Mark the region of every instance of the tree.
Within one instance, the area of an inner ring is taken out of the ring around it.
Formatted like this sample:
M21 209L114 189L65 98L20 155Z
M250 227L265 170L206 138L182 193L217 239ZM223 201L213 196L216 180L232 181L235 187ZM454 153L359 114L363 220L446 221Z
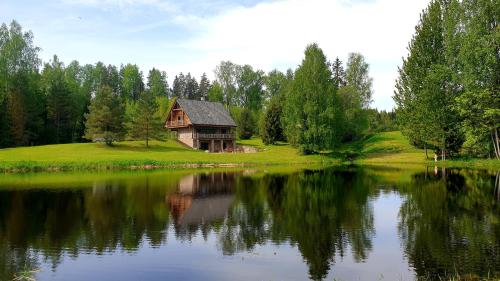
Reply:
M144 139L146 143L146 147L149 147L149 139L158 139L162 137L163 127L162 117L159 113L159 109L160 109L157 98L149 91L145 91L139 96L139 100L137 101L135 106L132 106L129 119L127 123L128 134L133 138L138 139Z
M42 77L43 91L47 98L47 120L49 129L53 138L51 143L66 143L72 141L74 130L77 124L77 106L79 85L71 85L75 88L70 89L67 79L64 64L58 60L57 56L54 56L52 62L46 64L42 73Z
M222 88L218 82L216 80L211 86L207 96L208 96L208 101L217 102L221 102L221 104L224 100L223 92Z
M333 81L335 88L338 89L343 86L346 86L347 83L346 78L346 74L343 67L342 62L337 56L336 58L332 65Z
M262 136L263 143L267 145L274 144L278 141L284 141L283 129L282 128L281 123L282 109L282 105L281 101L277 95L271 101L265 112L264 117L264 126Z
M262 106L263 92L264 77L264 73L260 70L254 71L250 65L246 65L241 68L240 74L237 78L237 83L238 85L236 105L242 107L247 108L253 111L260 110Z
M338 96L339 96L343 111L343 124L342 133L344 142L352 141L358 139L362 134L368 127L368 119L367 112L362 107L362 98L359 94L358 90L352 86L342 86L338 91Z
M6 146L29 145L37 144L42 142L41 137L43 134L43 119L45 112L45 101L44 97L41 93L39 85L40 76L38 70L41 62L38 56L39 48L34 45L32 32L23 32L21 27L16 21L12 21L10 25L2 24L0 28L0 146Z
M152 96L159 97L168 97L168 92L169 86L167 80L167 76L166 72L153 68L149 72L147 79L147 87Z
M186 85L184 94L182 96L188 99L196 100L200 100L200 97L198 96L199 92L199 87L197 82L195 78L190 75L192 74L188 73L185 78L186 84L184 85Z
M243 108L240 113L239 118L237 118L238 122L237 132L240 139L250 139L254 133L256 125L256 123L254 117L249 109L245 108Z
M461 74L463 85L464 93L457 98L457 110L463 120L461 125L462 131L465 135L465 147L468 151L477 155L486 156L493 152L496 158L500 160L500 96L499 92L500 78L500 70L498 14L498 2L490 0L473 1L469 0L463 0L462 5L463 13L461 25L464 31L460 39L461 45L458 57L462 65Z
M201 75L198 91L197 97L198 96L200 100L208 100L208 96L211 86L210 82L206 75L206 73L203 73L202 77Z
M222 90L223 96L223 101L226 106L232 105L236 105L236 92L238 87L237 84L237 80L239 76L241 71L241 67L229 61L223 61L215 68L215 74L216 80L219 84Z
M121 140L125 134L124 123L124 111L125 113L123 99L108 86L104 86L99 88L89 107L89 113L85 115L86 119L86 127L85 138L95 141L101 139L103 139L107 145L111 145L115 141Z
M173 87L172 91L173 97L181 98L185 98L184 94L186 91L186 80L182 72L177 76L175 76L173 83Z
M367 109L372 101L372 83L373 79L369 75L369 65L365 61L363 55L356 53L350 53L347 64L347 69L345 74L345 78L346 84L351 86L355 88L358 92L361 98L362 107ZM340 69L336 71L340 72ZM341 79L340 77L335 79Z
M286 99L283 114L283 119L285 126L285 133L288 139L294 146L298 146L300 151L306 154L335 147L339 142L341 137L339 111L340 103L338 97L335 92L331 72L324 54L317 44L312 44L307 46L305 53L305 57L295 73L295 78L292 83L290 92Z
M265 95L265 100L270 101L274 97L280 94L287 78L283 73L276 69L271 71L264 77Z
M126 98L126 99L130 99L136 101L138 100L140 94L144 91L144 87L143 76L137 65L128 64L121 67L120 72L120 88L122 96Z
M455 100L460 94L460 86L457 82L456 63L453 50L449 50L452 41L446 35L447 25L444 23L450 21L445 17L450 14L442 8L440 1L432 1L422 15L419 23L416 28L416 32L409 45L409 56L403 60L403 65L399 72L394 99L397 105L397 116L403 133L415 143L423 145L425 149L429 145L441 149L443 160L447 151L452 153L457 152L463 141L458 126L460 119L455 109Z

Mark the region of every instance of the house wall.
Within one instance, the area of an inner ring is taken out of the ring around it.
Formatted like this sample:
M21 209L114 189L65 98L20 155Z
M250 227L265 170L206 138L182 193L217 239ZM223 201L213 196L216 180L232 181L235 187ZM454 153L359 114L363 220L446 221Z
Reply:
M192 131L192 127L187 127L189 128L179 128L177 131L177 137L179 141L191 147L195 147L194 146Z
M191 124L191 121L190 121L188 116L186 115L182 109L180 110L172 110L170 113L167 126L171 126L175 127L180 126L187 126ZM183 122L184 123L179 123L178 121L178 117L180 117ZM174 108L175 109L179 109L178 105L176 104Z

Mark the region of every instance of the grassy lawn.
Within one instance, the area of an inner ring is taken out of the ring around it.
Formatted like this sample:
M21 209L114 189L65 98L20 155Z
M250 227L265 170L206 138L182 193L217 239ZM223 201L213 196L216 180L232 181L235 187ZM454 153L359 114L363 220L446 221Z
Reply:
M464 167L491 168L500 169L500 161L495 159L456 159L443 161L438 161L436 165L433 160L434 153L432 150L428 150L429 159L426 159L424 150L413 147L403 135L397 130L392 132L386 132L370 135L359 141L348 144L341 148L341 153L345 155L354 155L356 160L354 162L358 164L397 166L404 165L434 165L450 167Z
M186 147L173 140L163 141L152 141L149 148L145 148L143 141L131 141L117 143L110 147L102 143L86 143L51 145L5 149L0 149L0 171L65 170L97 169L97 170L152 166L171 167L182 166L213 165L277 165L320 164L333 164L338 161L330 157L318 155L303 156L298 154L296 149L287 144L281 144L270 146L264 145L260 139L252 139L239 142L238 144L254 146L261 150L257 153L207 153L203 151L193 150Z
M429 165L435 166L434 161L425 159L425 154L423 150L412 147L400 132L386 132L370 135L359 141L345 145L334 153L318 155L300 155L296 149L285 143L269 146L264 145L260 139L255 139L240 141L239 144L257 147L260 151L256 153L209 153L190 149L173 140L151 142L150 148L146 148L143 141L131 141L117 143L111 147L101 143L81 143L0 149L0 171L9 172L24 171L63 170L96 170L159 167L172 167L227 166L234 166L253 165L257 166L278 165L328 165L339 164L344 160L353 160L354 164L369 165L402 166L404 163L405 167ZM457 167L471 167L500 169L500 161L483 159L460 159L443 162L438 162L438 166ZM433 155L433 151L429 151L429 156Z

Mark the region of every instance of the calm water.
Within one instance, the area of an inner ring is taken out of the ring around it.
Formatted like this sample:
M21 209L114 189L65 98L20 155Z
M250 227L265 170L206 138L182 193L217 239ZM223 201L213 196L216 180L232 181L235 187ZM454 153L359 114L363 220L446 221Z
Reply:
M36 280L334 280L412 280L420 277L431 279L455 273L483 276L500 274L500 175L490 171L446 170L432 168L413 171L392 169L351 167L326 169L273 172L256 170L191 173L184 171L126 172L115 174L73 175L63 174L41 175L4 175L0 180L0 280L10 280L21 271L36 270Z

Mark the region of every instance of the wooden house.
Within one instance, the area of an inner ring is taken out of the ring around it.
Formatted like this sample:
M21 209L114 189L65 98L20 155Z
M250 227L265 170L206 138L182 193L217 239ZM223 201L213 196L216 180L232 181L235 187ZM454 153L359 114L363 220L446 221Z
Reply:
M235 151L236 146L235 137L235 132L236 124L225 107L220 103L215 102L201 101L182 99L177 99L168 114L165 127L175 132L179 141L188 146L197 149L205 150L213 152Z

